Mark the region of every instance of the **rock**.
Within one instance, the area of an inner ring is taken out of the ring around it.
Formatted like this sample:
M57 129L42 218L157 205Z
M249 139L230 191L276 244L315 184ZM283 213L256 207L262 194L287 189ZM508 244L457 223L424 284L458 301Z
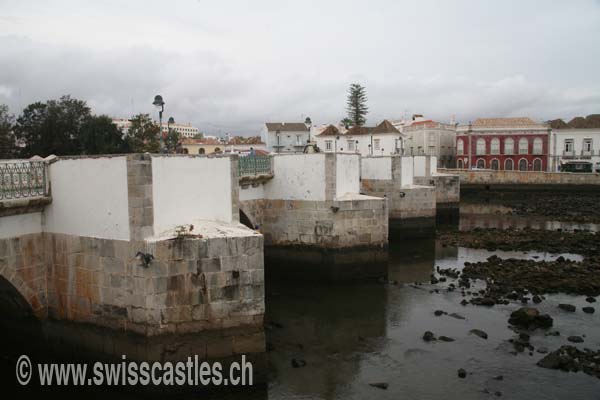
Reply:
M496 380L501 381L503 380L503 376L501 375L497 375L499 376L496 376L492 379Z
M429 342L435 340L436 340L435 335L430 331L425 331L423 335L423 340L427 342Z
M440 316L445 314L447 313L441 310L435 310L434 313L435 316Z
M600 368L598 368L598 360L600 360L600 351L592 351L588 349L580 350L576 347L569 345L564 345L557 350L548 354L542 359L538 361L537 365L544 368L557 369L575 372L582 371L587 374L600 378Z
M488 334L485 332L481 330L477 329L473 329L468 332L471 334L473 334L481 338L486 339L488 338Z
M432 284L436 284L440 281L434 276L432 276L430 282Z
M493 394L498 397L502 396L502 392L501 391L497 391Z
M576 307L570 304L569 304L562 303L558 305L559 308L565 311L570 312L574 312L576 311Z
M548 352L549 350L545 347L539 347L537 350L538 353L543 354L549 353Z
M487 297L477 297L472 299L471 298L471 303L475 305L489 306L493 306L497 303L496 302L493 298Z
M547 328L553 325L553 321L551 317L547 314L540 314L536 308L528 307L523 307L511 313L508 323L515 326L528 329Z
M438 340L446 342L453 342L455 339L445 336L440 336L438 339Z
M584 341L584 339L580 336L570 336L566 339L570 342L577 343L583 343Z
M587 302L592 303L596 302L596 299L593 297L587 297L586 300Z
M461 305L466 306L469 302L465 299L463 299L460 303Z
M536 295L535 295L532 297L532 301L536 304L538 304L542 302L542 300L540 296Z
M524 342L529 342L530 338L530 335L526 333L520 333L519 335L519 339Z
M465 317L457 313L451 313L453 314L449 314L449 316L457 319L463 320L467 319Z
M306 361L301 359L297 359L293 358L291 361L291 364L293 368L299 368L303 367L307 365Z
M585 313L592 314L596 311L595 310L594 307L583 307L582 309Z
M387 390L388 386L388 383L382 382L372 382L374 383L369 383L370 386L385 390Z
M458 372L458 377L461 378L466 378L467 374L465 370L461 368L459 370L458 368L457 374Z

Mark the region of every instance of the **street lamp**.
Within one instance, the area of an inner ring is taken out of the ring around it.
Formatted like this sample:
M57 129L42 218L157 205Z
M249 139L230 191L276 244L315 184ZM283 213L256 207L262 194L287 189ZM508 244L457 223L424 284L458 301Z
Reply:
M277 153L280 153L280 130L278 130L276 131L277 143Z
M159 124L160 138L159 136L160 142L160 149L161 153L164 153L164 142L162 130L162 115L164 111L164 105L165 103L161 95L156 95L152 104L159 110Z
M308 130L308 139L307 144L310 143L310 134L312 125L312 121L311 121L310 117L306 117L305 122L304 122Z

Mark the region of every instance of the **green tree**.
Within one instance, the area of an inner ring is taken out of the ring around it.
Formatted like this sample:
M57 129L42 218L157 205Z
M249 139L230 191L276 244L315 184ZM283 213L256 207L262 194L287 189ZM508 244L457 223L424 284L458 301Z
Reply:
M343 118L340 122L348 130L353 123L353 122L350 118L346 117L347 118Z
M51 154L60 155L72 155L79 154L81 148L79 139L80 128L91 115L90 109L84 101L73 99L68 95L62 97L58 100L50 100L45 103L37 102L27 106L17 120L14 130L16 137L24 144L22 155L26 157L37 155L44 157Z
M173 129L169 129L169 131L165 139L165 146L168 153L175 153L181 140L181 136L179 132L177 130Z
M351 84L348 92L347 103L347 113L348 117L352 122L356 126L362 126L366 122L366 118L365 118L368 113L368 108L366 104L367 100L366 91L364 87L357 83Z
M111 118L105 115L99 116L90 116L82 125L79 137L81 148L81 154L91 155L100 154L114 154L126 152L128 151L127 143L123 136L123 132L113 123Z
M138 114L132 118L127 137L128 147L132 152L141 153L145 152L156 153L160 151L160 147L159 138L160 130L159 126L155 124L148 114Z
M16 155L15 138L13 131L14 117L13 115L9 114L9 109L7 105L0 104L0 159L7 159L12 158Z

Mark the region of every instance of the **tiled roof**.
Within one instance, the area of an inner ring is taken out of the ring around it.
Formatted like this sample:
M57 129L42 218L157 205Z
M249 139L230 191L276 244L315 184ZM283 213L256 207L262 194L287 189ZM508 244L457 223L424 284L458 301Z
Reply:
M471 126L478 127L510 127L533 126L541 126L541 124L537 123L529 118L525 117L518 117L514 118L480 118L475 121Z
M271 123L267 122L266 125L268 131L275 131L280 130L278 131L301 132L307 132L308 130L307 126L303 123L294 123L296 122L288 123L284 122L280 123Z
M329 125L328 127L319 134L319 136L335 136L340 135L340 131L334 126L333 125Z
M373 127L355 126L351 127L345 134L351 136L356 135L366 135L371 133L374 129Z
M374 128L372 129L372 133L376 134L377 133L401 133L387 120L385 120L382 122Z

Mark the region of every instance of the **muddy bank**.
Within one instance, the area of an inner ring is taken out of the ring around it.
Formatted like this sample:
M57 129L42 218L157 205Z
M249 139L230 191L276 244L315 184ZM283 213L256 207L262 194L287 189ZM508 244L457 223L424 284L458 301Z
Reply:
M554 262L513 259L502 259L496 256L491 256L486 262L466 263L461 275L462 285L467 284L470 279L484 280L487 285L484 293L481 293L483 299L490 299L485 305L491 305L507 301L520 299L525 302L535 299L526 295L540 295L548 293L563 293L575 295L596 296L600 295L600 258L590 258L580 262L571 261L560 257ZM477 298L470 301L477 303Z
M506 212L513 215L546 217L553 220L586 223L600 223L600 207L598 207L598 191L568 191L550 190L546 191L518 190L461 190L461 202L469 204L486 204L502 206L511 210Z
M467 247L492 251L498 250L511 251L539 251L557 254L562 253L571 253L589 257L600 255L599 235L588 231L567 231L557 230L553 231L524 228L525 229L490 229L477 228L467 231L437 232L437 238L443 245Z

